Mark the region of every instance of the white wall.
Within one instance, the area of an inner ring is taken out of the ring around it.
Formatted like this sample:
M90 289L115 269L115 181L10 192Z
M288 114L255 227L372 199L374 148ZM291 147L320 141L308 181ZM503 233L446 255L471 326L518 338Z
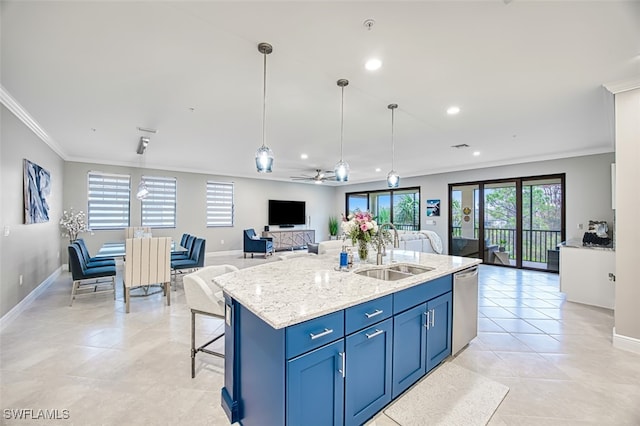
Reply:
M130 174L132 188L136 188L143 170L145 175L177 177L177 229L153 229L153 234L159 236L169 236L179 240L182 234L186 232L207 239L206 252L241 250L243 245L242 234L243 229L254 228L258 234L268 222L268 199L306 201L306 210L311 219L309 229L316 230L316 242L328 238L328 216L337 214L332 210L334 190L328 186L311 184L281 182L265 180L201 174L101 165L88 163L66 162L65 168L64 206L87 211L87 173L92 170L111 173ZM233 227L206 228L206 180L211 180L234 183L235 222ZM101 230L91 235L83 234L92 254L105 242L123 240L125 233L121 230ZM132 194L130 213L131 226L139 226L141 221L141 202Z
M0 114L0 148L1 178L0 183L2 204L0 220L3 230L6 225L10 230L9 236L0 235L0 316L3 316L60 267L61 261L59 256L61 236L61 231L58 223L62 214L63 168L63 160L7 109L1 105ZM51 173L52 190L50 200L50 222L25 225L23 207L23 159L27 159L39 165ZM19 275L23 275L23 285L19 284Z
M640 311L638 307L640 300L640 278L638 278L638 265L640 258L638 247L640 239L640 226L638 226L638 213L640 204L638 200L640 177L640 88L615 94L616 112L616 251L616 266L615 329L616 334L635 339L635 351L640 352Z
M589 220L604 220L613 225L613 211L611 207L611 165L614 161L614 154L601 154L563 159L528 163L430 175L401 179L401 188L417 186L421 188L421 228L436 231L441 236L446 252L448 252L448 184L485 180L566 173L566 223L568 239L576 238L581 240ZM386 175L381 175L381 181L375 183L341 186L336 192L334 201L337 210L344 211L345 205L345 193L366 190L377 190L386 189ZM441 199L441 216L428 218L435 221L436 225L426 225L426 199ZM585 225L583 230L578 229L579 222ZM401 166L396 168L401 172Z

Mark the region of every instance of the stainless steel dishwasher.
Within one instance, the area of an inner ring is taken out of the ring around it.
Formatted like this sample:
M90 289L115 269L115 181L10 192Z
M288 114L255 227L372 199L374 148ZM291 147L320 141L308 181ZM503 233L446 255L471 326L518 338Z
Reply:
M453 323L452 354L455 355L468 344L471 340L477 336L478 322L478 265L453 274Z

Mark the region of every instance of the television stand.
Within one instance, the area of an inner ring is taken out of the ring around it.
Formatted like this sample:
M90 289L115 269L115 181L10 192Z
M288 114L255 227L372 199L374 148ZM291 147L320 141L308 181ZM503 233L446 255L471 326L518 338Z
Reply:
M298 248L306 248L308 243L315 243L315 230L293 229L295 230L276 230L264 231L262 234L263 237L271 237L273 240L273 246L275 251L286 250L292 250Z

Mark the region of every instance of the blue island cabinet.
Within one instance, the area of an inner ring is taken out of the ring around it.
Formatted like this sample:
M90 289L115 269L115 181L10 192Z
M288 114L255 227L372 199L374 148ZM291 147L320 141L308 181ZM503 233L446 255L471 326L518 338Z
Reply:
M288 361L287 366L286 415L287 425L343 425L344 384L343 380L344 338Z
M446 276L427 283L416 286L398 293L394 296L394 312L393 337L392 398L396 398L409 387L451 354L452 308L452 285L451 276Z
M389 295L281 329L274 329L236 300L226 295L225 342L225 385L222 391L222 405L231 423L237 422L243 426L264 425L300 426L361 425L372 417L451 353L452 276L445 276Z

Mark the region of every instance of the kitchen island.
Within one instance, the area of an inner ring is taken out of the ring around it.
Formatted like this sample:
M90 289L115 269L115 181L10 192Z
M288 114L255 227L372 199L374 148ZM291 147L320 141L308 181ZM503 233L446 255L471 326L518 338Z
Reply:
M348 272L337 271L338 256L310 256L269 263L217 277L213 280L224 289L226 307L225 330L225 385L222 391L222 404L231 422L239 422L245 426L258 425L362 424L451 354L452 304L452 274L480 263L478 259L396 250L390 250L384 261L386 265L358 264ZM412 272L412 264L427 268L414 274L388 273L393 280L376 279L357 272L393 267L399 271Z

